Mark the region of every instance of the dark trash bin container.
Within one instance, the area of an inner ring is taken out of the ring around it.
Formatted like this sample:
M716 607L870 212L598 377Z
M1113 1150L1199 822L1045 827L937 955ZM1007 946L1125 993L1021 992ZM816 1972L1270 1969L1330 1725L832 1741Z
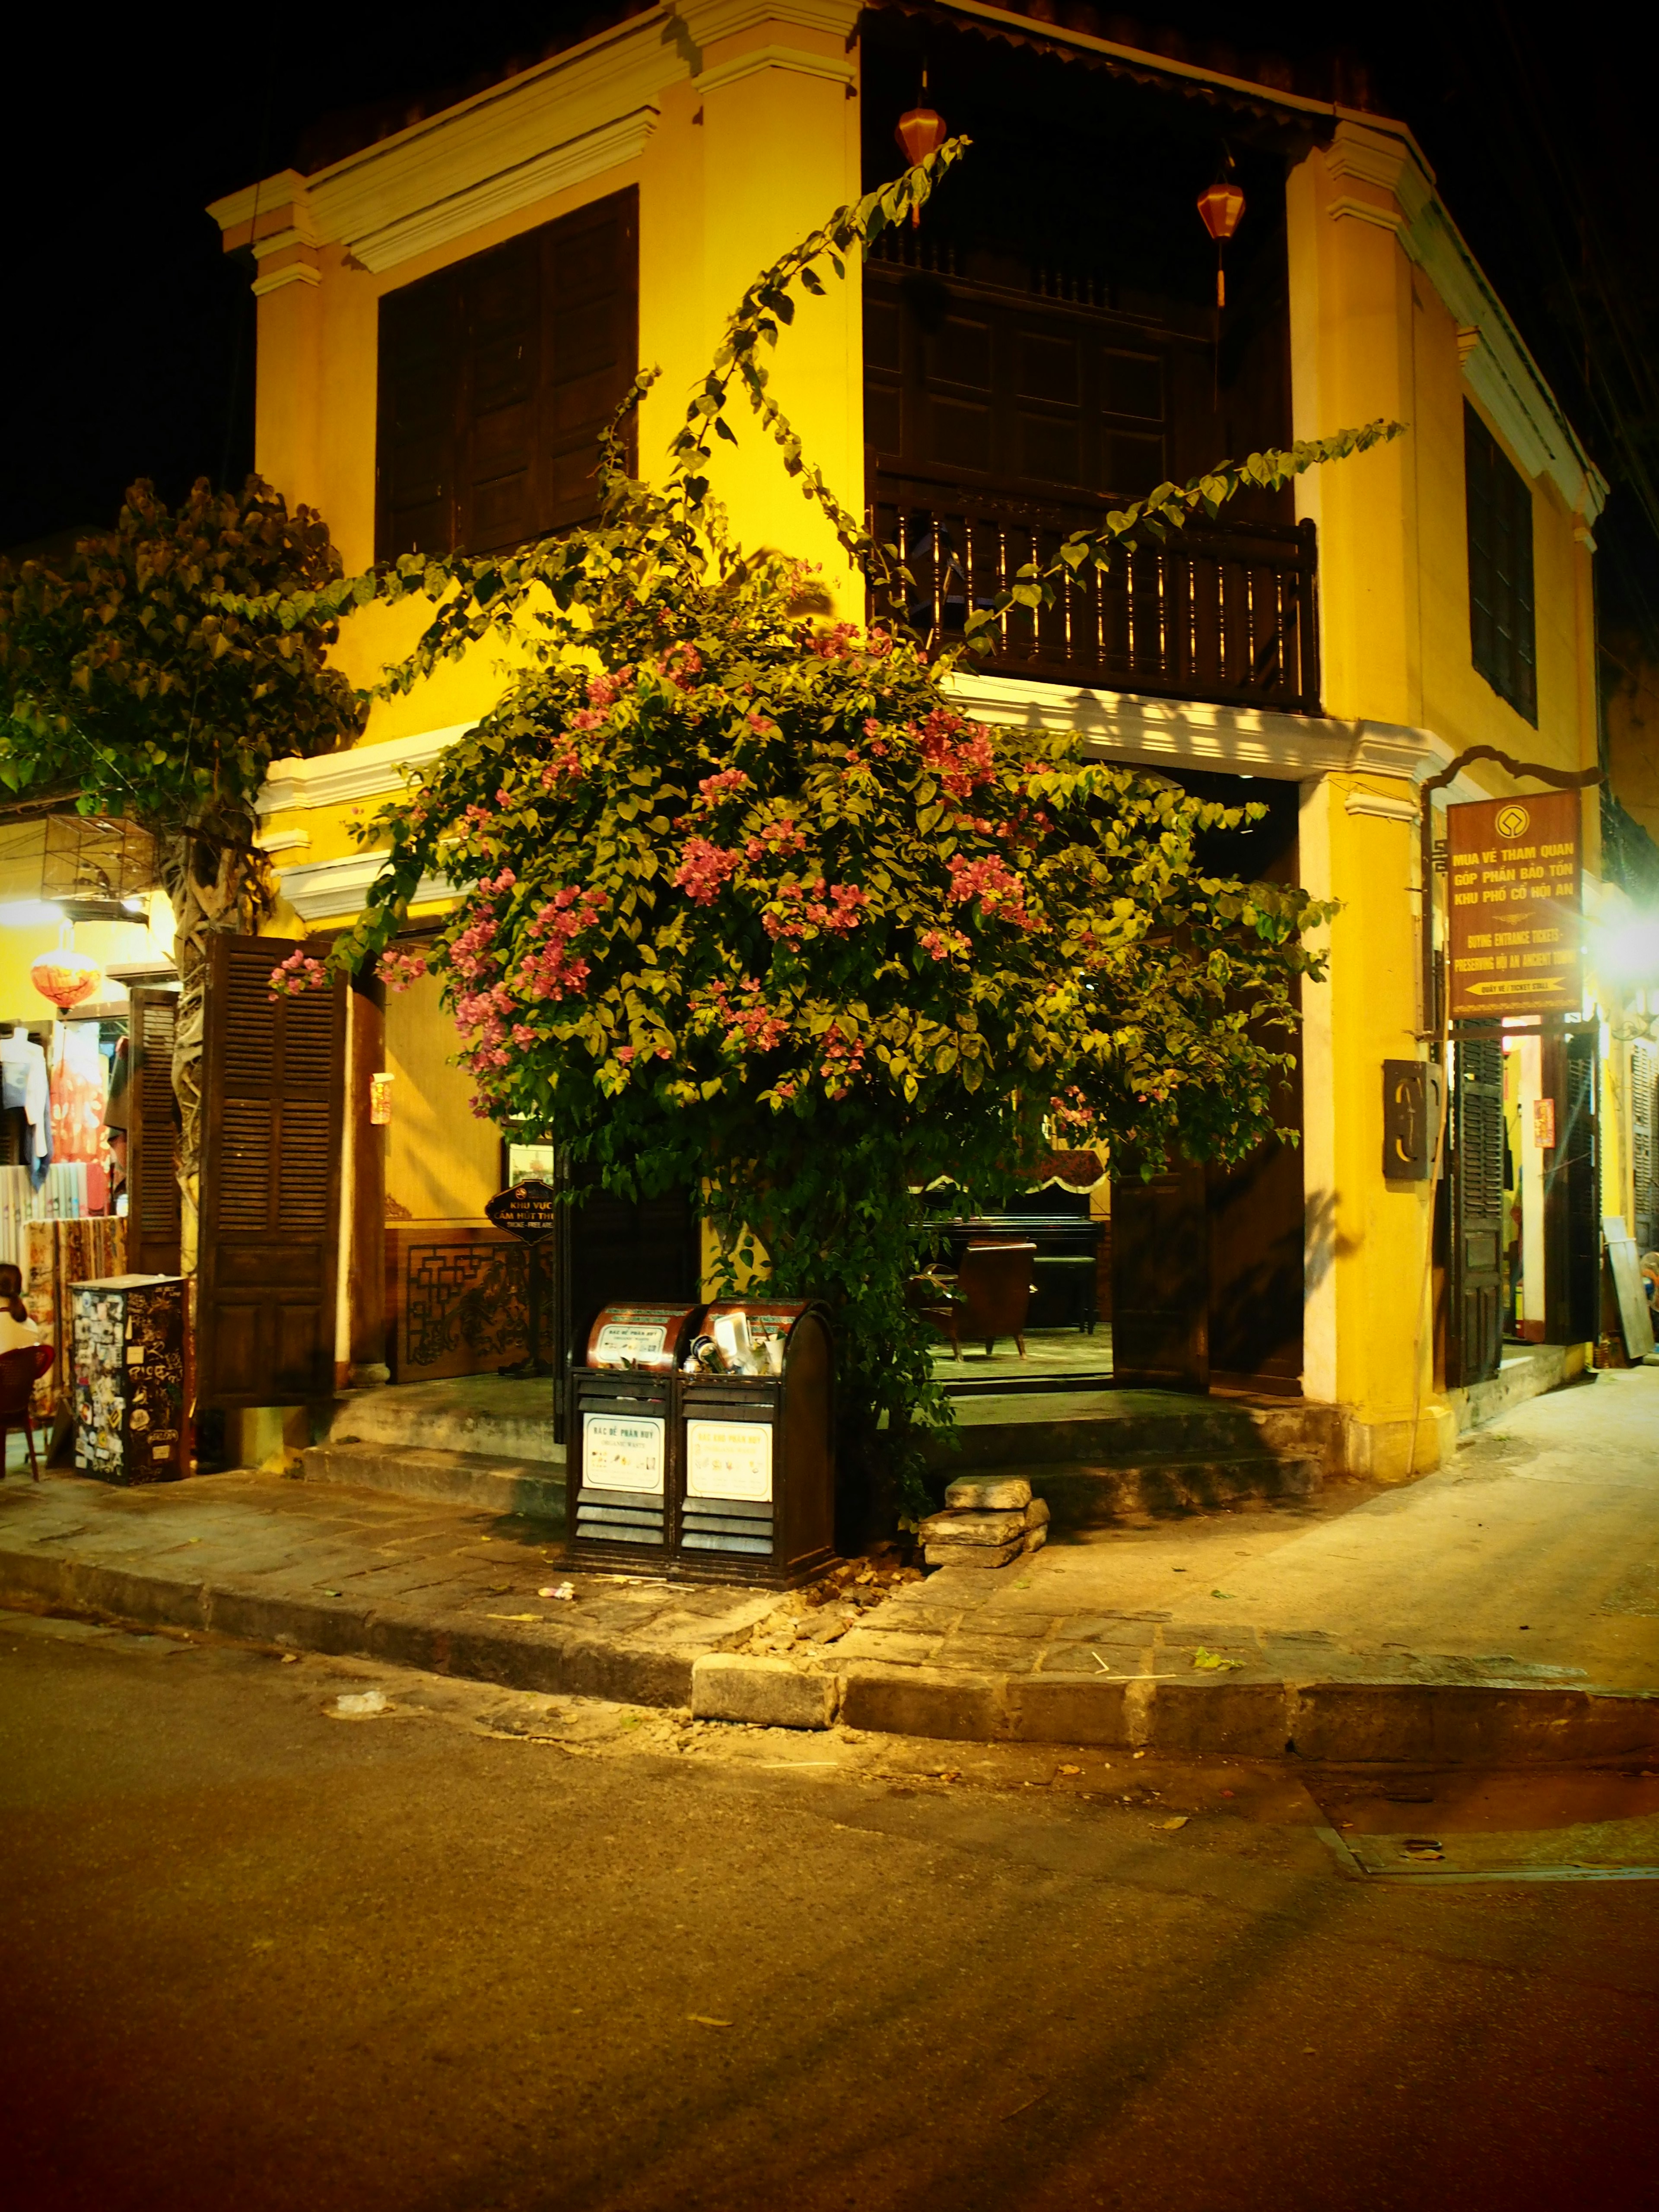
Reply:
M594 1318L586 1348L586 1364L573 1369L568 1387L567 1526L573 1559L605 1565L639 1568L665 1565L671 1555L676 1516L679 1428L676 1415L679 1364L689 1351L702 1309L699 1304L633 1304L608 1305Z
M722 1301L707 1309L698 1349L710 1363L680 1376L674 1470L679 1504L671 1571L687 1577L793 1587L822 1571L834 1559L835 1446L834 1346L827 1312L816 1303L752 1299Z

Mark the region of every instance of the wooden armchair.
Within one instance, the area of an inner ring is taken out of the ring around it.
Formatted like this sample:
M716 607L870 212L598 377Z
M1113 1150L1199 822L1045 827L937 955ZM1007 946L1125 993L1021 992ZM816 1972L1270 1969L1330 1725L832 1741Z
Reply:
M954 1356L961 1358L960 1337L985 1340L987 1358L992 1356L997 1338L1012 1335L1021 1358L1026 1358L1024 1331L1032 1291L1036 1243L1024 1241L969 1243L963 1251L955 1278L938 1274L912 1279L910 1297L913 1306L950 1338Z

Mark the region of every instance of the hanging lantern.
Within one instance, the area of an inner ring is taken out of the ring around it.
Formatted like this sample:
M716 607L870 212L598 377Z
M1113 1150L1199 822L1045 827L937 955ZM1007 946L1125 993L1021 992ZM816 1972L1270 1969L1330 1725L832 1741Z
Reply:
M34 988L64 1012L91 998L102 985L102 971L94 960L72 950L61 950L40 955L31 966L30 975Z
M895 137L909 166L916 166L943 145L949 133L944 118L927 103L927 79L925 65L921 74L921 95L918 106L902 115L896 129ZM920 226L920 209L913 206L911 218L913 227Z
M64 1012L94 996L103 981L102 971L94 960L73 949L74 923L65 921L60 930L58 948L39 956L29 969L31 981L37 991Z
M1217 246L1217 308L1225 307L1224 270L1222 260L1225 244L1233 236L1245 212L1245 195L1235 179L1233 159L1229 153L1224 157L1224 168L1216 181L1197 197L1197 211Z

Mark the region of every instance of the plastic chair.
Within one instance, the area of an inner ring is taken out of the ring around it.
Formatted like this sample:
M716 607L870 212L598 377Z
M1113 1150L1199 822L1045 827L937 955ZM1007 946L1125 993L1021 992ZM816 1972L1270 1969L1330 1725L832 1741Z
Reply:
M5 1443L11 1431L20 1427L25 1435L33 1480L40 1480L30 1404L35 1383L52 1366L56 1354L51 1345L24 1346L0 1356L0 1480L4 1478Z

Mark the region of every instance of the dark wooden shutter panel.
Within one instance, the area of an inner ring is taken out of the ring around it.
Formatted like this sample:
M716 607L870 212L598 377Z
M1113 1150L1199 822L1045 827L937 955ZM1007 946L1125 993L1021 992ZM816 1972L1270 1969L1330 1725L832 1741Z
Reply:
M1465 404L1466 491L1473 665L1503 697L1535 726L1537 721L1535 628L1531 489L1467 401Z
M1209 1386L1209 1260L1206 1171L1202 1164L1181 1160L1148 1182L1130 1172L1114 1178L1112 1188L1113 1317L1113 1381L1117 1387L1206 1391Z
M543 391L541 432L545 462L541 528L550 531L586 520L597 512L597 451L599 437L635 374L637 361L638 229L636 191L629 187L548 227L544 235L543 281L547 369Z
M388 559L407 552L447 552L456 543L458 494L457 410L462 330L460 274L453 269L386 295L380 307L377 480L377 558Z
M1546 1340L1570 1344L1593 1340L1600 1334L1601 1258L1596 1115L1597 1033L1594 1024L1544 1036L1541 1090L1554 1103L1557 1143L1544 1162Z
M1629 1085L1631 1105L1632 1185L1632 1229L1640 1255L1659 1247L1659 1054L1651 1043L1638 1040L1631 1044Z
M270 971L298 946L273 938L219 937L212 940L204 1066L204 1127L198 1312L200 1401L224 1406L295 1403L328 1395L333 1389L344 1086L345 987L336 978L325 990L271 1001Z
M1452 1231L1450 1247L1449 1323L1446 1370L1448 1384L1466 1386L1497 1376L1502 1354L1504 1178L1504 1068L1501 1037L1460 1037L1455 1043L1451 1110Z
M172 1078L172 1061L179 1001L174 990L137 986L130 993L128 1055L127 1264L130 1272L177 1275L180 1268L181 1202L177 1175L179 1118Z
M588 520L596 513L598 440L632 380L637 362L637 191L631 187L385 296L380 307L377 556L385 560L409 551L497 551Z

